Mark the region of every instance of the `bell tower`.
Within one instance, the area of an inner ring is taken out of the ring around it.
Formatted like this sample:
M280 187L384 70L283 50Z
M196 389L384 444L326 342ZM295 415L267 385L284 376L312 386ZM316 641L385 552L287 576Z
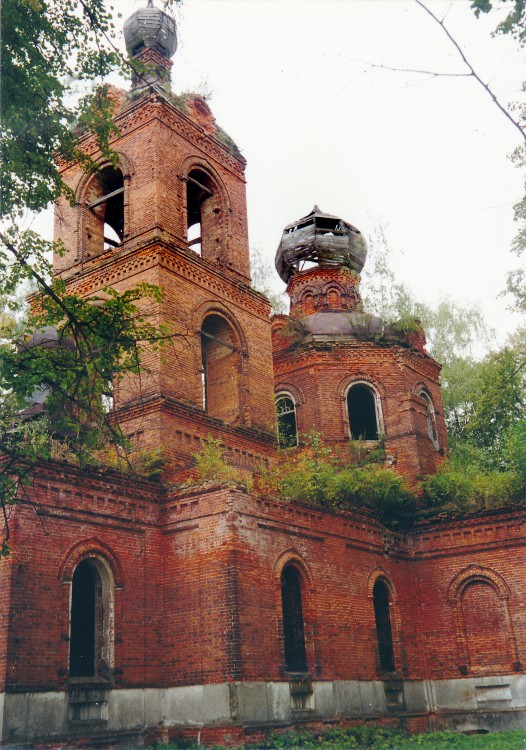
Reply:
M118 133L111 144L117 159L106 163L87 135L81 144L100 165L97 174L87 174L76 164L65 165L61 174L76 196L73 207L63 199L56 207L55 236L62 241L66 251L54 258L55 270L72 292L87 295L101 294L106 286L123 291L144 282L158 286L164 295L159 303L145 298L142 311L165 330L168 343L160 349L144 346L141 376L116 384L116 417L127 435L142 448L162 447L170 475L188 467L203 438L210 436L222 439L229 462L246 468L273 450L275 438L269 305L266 298L251 288L244 171L246 163L232 139L218 126L206 101L197 94L176 95L170 91L171 58L177 49L175 20L149 2L148 6L135 12L124 24L127 51L137 63L129 93L110 87L108 92L114 104L114 120Z

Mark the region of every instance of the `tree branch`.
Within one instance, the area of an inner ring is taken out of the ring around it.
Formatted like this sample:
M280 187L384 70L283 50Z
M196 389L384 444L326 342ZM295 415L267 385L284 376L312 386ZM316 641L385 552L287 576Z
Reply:
M521 125L500 102L495 94L488 84L483 81L471 64L457 41L452 35L445 25L443 20L437 17L425 4L422 0L416 0L414 1L440 26L444 33L456 49L462 60L469 70L468 76L472 76L488 94L491 98L493 102L504 115L519 132L524 140L526 140L526 131Z

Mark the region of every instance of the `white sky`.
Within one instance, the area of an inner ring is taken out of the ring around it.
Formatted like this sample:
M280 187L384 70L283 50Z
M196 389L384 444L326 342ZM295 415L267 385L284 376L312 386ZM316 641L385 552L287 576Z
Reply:
M395 252L394 269L418 297L432 303L447 294L458 301L480 303L489 323L498 329L500 341L520 320L505 310L509 302L497 297L505 285L506 271L520 263L508 250L516 230L512 207L523 191L521 173L506 156L520 143L519 135L473 78L435 77L372 68L367 63L462 73L466 68L440 28L413 0L186 0L176 8L179 42L172 73L173 91L206 89L212 92L210 103L218 123L233 137L247 160L247 187L250 241L271 264L284 226L309 212L316 202L325 212L337 214L354 224L368 237L380 221ZM466 0L428 0L429 8L440 14L476 69L505 103L518 99L525 73L523 55L512 38L490 36L506 8L476 20ZM126 17L147 2L143 0L113 0L114 7Z

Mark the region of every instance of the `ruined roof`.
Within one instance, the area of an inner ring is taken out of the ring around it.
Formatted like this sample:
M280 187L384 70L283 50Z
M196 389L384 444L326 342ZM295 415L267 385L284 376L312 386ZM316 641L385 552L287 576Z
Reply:
M365 241L360 231L351 224L336 216L322 212L317 205L310 213L285 227L276 255L275 264L279 275L287 283L294 274L316 265L323 267L346 267L359 273L362 269L365 262L367 251Z

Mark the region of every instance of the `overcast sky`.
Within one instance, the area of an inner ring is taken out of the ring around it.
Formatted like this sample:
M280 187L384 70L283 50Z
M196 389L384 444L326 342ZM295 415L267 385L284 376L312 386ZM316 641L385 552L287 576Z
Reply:
M459 73L467 70L439 26L412 0L185 0L175 8L179 40L172 73L173 90L205 90L217 121L235 140L247 160L247 187L250 241L272 264L283 226L311 211L314 204L353 223L368 237L381 222L394 251L395 270L419 298L435 303L444 295L478 304L501 335L515 326L518 320L506 312L507 301L497 297L505 285L506 272L519 264L508 248L516 230L512 206L521 196L522 176L507 157L519 143L520 136L472 77L445 77L390 71L373 65ZM512 39L490 36L503 11L476 20L466 0L428 0L428 7L441 16L475 68L505 103L518 99L522 80L526 78L523 56ZM113 6L126 17L146 3L142 0L114 0Z

